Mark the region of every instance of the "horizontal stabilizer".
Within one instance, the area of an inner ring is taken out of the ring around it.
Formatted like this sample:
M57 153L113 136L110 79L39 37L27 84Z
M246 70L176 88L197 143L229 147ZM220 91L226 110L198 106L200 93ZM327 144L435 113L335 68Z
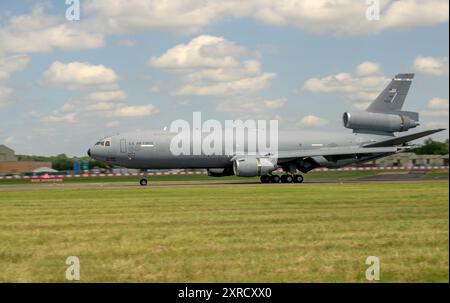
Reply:
M365 145L363 146L366 147L386 147L397 146L417 139L436 133L444 130L446 129L435 129L433 130L429 130L412 134L392 138L382 141Z

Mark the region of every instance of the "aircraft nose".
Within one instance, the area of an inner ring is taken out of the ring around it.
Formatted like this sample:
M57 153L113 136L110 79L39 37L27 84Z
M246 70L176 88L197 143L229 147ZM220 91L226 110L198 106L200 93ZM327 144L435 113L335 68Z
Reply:
M92 150L88 149L87 153L90 158L91 156L91 151Z

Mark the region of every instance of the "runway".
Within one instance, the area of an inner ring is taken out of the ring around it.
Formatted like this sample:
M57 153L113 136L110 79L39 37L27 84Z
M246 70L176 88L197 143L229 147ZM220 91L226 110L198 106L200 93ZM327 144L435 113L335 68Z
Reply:
M0 186L0 191L42 190L49 189L110 189L119 188L123 189L130 188L137 188L141 189L157 187L191 187L214 186L243 186L247 185L262 186L305 186L317 184L347 184L370 183L390 183L394 182L398 183L411 182L448 182L448 179L441 179L423 178L423 174L419 173L409 173L407 174L395 174L379 175L371 177L348 180L314 180L308 181L306 177L304 183L289 183L291 184L280 183L276 184L270 183L263 184L255 181L247 182L243 181L243 182L236 181L232 182L219 182L215 181L207 182L198 182L194 181L190 182L169 182L167 183L159 181L152 184L151 177L147 186L140 186L138 183L138 179L136 179L136 183L132 184L97 183L93 184L48 184L5 186Z

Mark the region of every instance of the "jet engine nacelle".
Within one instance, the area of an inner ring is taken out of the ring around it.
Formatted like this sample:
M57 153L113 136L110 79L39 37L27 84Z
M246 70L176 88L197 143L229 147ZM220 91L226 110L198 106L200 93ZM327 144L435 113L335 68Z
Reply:
M392 114L372 113L368 112L362 113L353 113L345 112L343 115L343 123L345 127L350 129L357 130L375 131L390 132L401 132L406 131L419 125L419 123L406 116L398 114Z
M236 159L233 164L233 168L235 176L248 177L252 177L266 175L276 169L275 164L271 162L268 158L252 158L248 157L244 158Z

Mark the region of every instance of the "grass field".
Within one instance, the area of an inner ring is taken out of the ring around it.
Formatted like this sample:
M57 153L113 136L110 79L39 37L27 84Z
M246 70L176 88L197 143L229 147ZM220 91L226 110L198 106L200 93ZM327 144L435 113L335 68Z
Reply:
M381 282L415 281L449 282L449 195L447 182L428 182L424 183L341 184L269 185L212 186L204 187L162 187L102 189L59 189L32 191L0 191L0 281L65 281L65 261L68 256L78 256L81 264L81 281L212 282L260 281L279 282L365 282L366 256L378 256L381 261Z

